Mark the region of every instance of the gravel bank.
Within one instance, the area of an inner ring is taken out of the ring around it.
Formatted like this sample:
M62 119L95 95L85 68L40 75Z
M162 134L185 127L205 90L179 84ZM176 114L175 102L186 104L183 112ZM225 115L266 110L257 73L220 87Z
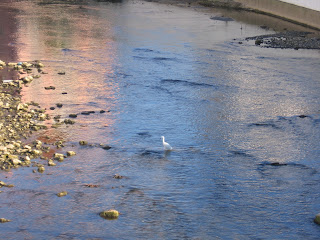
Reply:
M310 32L304 32L291 31L287 32L282 32L273 34L263 35L245 38L249 41L254 39L255 43L255 44L264 47L272 48L291 49L320 49L320 37L309 37L314 33Z

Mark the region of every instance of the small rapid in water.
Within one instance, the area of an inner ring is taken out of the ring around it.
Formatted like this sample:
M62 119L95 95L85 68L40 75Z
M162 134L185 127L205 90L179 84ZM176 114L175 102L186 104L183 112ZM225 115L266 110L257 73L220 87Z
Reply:
M312 220L320 210L319 199L320 107L320 51L261 48L244 38L274 32L245 21L221 21L217 12L138 1L127 1L120 3L92 2L83 5L32 0L1 3L1 7L7 9L6 19L11 19L10 35L2 38L0 49L2 61L25 61L39 59L45 64L47 72L22 90L22 97L25 102L36 101L51 115L66 118L71 114L78 114L74 125L51 128L38 133L34 138L43 139L48 136L55 141L65 140L65 147L57 152L75 151L77 155L46 169L44 173L33 173L31 168L26 167L0 173L0 180L14 184L14 188L0 189L0 216L12 220L3 224L0 233L0 239L318 239L320 228ZM98 213L108 209L116 209L121 213L117 220L104 220ZM174 149L168 152L163 151L161 135ZM69 195L59 198L55 194L66 190ZM112 146L108 149L99 148L100 143ZM80 146L78 141L88 141L88 145ZM54 86L56 90L45 90L49 86ZM63 104L62 108L55 107L58 102ZM89 110L91 114L80 114Z

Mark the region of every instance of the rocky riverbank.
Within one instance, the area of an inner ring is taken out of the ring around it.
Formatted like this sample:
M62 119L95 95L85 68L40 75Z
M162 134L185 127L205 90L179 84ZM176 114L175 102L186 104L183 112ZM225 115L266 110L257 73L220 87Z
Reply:
M50 151L51 146L38 140L32 141L30 138L34 132L48 128L46 121L51 120L51 116L46 112L46 109L41 108L38 103L32 102L26 103L22 102L20 92L23 86L38 78L45 73L43 70L44 65L40 61L13 63L7 63L0 61L1 71L5 71L10 72L12 76L16 76L16 79L1 80L0 85L0 169L7 170L21 166L33 166L38 169L33 171L43 172L45 170L44 166L45 164L34 161L34 159L41 159L46 160L48 166L55 166L54 159L57 160L55 153L51 158L44 158L42 154ZM61 143L54 143L53 146L62 146L62 141L58 141ZM60 158L58 160L64 160Z
M251 37L246 38L247 41L251 41L253 40L255 41L255 45L270 48L277 48L286 49L286 48L298 50L299 49L320 49L320 37L308 37L314 33L310 32L303 32L293 31L289 31L287 32L283 32L272 34L263 35Z

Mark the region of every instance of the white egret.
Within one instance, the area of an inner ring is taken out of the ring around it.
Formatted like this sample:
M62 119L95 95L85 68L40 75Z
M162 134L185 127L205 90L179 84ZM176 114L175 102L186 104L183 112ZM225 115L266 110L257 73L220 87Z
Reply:
M163 146L165 151L172 150L173 149L170 145L169 143L165 142L165 137L164 136L160 137L162 138Z

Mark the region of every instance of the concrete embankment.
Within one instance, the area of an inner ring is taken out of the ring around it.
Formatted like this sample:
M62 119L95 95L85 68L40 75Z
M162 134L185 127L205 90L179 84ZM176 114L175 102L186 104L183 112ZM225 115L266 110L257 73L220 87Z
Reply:
M320 18L319 3L316 3L316 1L309 1L314 4L304 5L294 5L295 1L286 1L286 2L278 0L237 0L235 1L241 3L243 7L249 8L282 18L287 20L317 29L320 29Z

